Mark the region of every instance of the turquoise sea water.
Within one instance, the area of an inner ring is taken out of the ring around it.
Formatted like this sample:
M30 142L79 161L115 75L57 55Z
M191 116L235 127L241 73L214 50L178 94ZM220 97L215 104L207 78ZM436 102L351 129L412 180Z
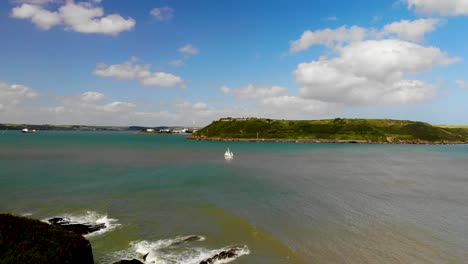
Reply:
M0 211L42 219L59 216L105 222L110 227L99 234L89 236L97 263L111 263L121 258L133 258L150 251L152 263L194 263L227 247L239 245L245 254L231 263L467 263L468 257L468 146L388 145L216 142L191 141L180 135L149 135L126 132L44 132L23 135L15 130L0 134ZM173 242L186 235L200 235L206 239L175 246ZM232 161L226 161L222 155L228 146L236 156Z

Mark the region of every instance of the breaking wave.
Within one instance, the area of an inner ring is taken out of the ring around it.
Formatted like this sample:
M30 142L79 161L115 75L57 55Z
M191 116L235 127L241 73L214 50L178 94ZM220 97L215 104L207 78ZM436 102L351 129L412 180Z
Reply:
M217 249L209 249L201 247L187 246L191 242L203 241L206 238L202 236L180 236L175 238L152 241L135 241L130 243L130 248L121 251L115 252L108 256L104 261L106 263L113 263L117 261L125 259L127 260L136 259L146 264L198 264L204 261L211 260L207 263L219 264L228 263L242 256L250 253L248 246L230 246Z
M97 213L93 211L87 211L83 214L67 214L56 216L51 218L43 219L43 222L51 223L50 219L60 219L57 224L80 224L90 226L103 226L99 230L92 232L83 236L87 238L103 234L112 230L120 226L117 219L110 218L106 215Z

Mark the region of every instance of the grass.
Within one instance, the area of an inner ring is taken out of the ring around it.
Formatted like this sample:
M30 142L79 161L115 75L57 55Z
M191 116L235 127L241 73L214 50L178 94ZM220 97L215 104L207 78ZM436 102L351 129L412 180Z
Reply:
M377 119L343 119L339 118L335 119L317 120L279 120L255 118L242 119L228 118L224 118L214 122L193 134L193 137L246 139L292 139L311 140L315 139L332 140L363 140L371 142L391 142L402 143L409 142L413 143L436 142L468 142L468 129L459 127L455 128L447 127L433 126L427 123L405 120Z

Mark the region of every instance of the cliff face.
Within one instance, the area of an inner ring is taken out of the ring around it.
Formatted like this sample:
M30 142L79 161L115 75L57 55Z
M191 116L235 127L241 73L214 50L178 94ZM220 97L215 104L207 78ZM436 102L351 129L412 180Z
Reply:
M6 214L0 214L0 263L7 264L12 263L49 263L94 264L91 243L80 235L70 232L59 226L53 226L40 221Z

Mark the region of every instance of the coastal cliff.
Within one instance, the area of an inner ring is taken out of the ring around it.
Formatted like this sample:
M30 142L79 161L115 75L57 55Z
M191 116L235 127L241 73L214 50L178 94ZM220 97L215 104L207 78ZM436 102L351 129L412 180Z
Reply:
M468 128L451 128L434 126L428 123L403 120L377 119L340 119L342 118L323 120L279 120L255 118L222 118L192 134L188 139L199 140L228 141L281 142L339 143L369 143L402 144L468 144Z
M19 263L45 263L92 264L94 263L91 245L89 241L76 233L68 231L61 226L51 225L37 220L5 214L0 214L0 263L8 264Z

